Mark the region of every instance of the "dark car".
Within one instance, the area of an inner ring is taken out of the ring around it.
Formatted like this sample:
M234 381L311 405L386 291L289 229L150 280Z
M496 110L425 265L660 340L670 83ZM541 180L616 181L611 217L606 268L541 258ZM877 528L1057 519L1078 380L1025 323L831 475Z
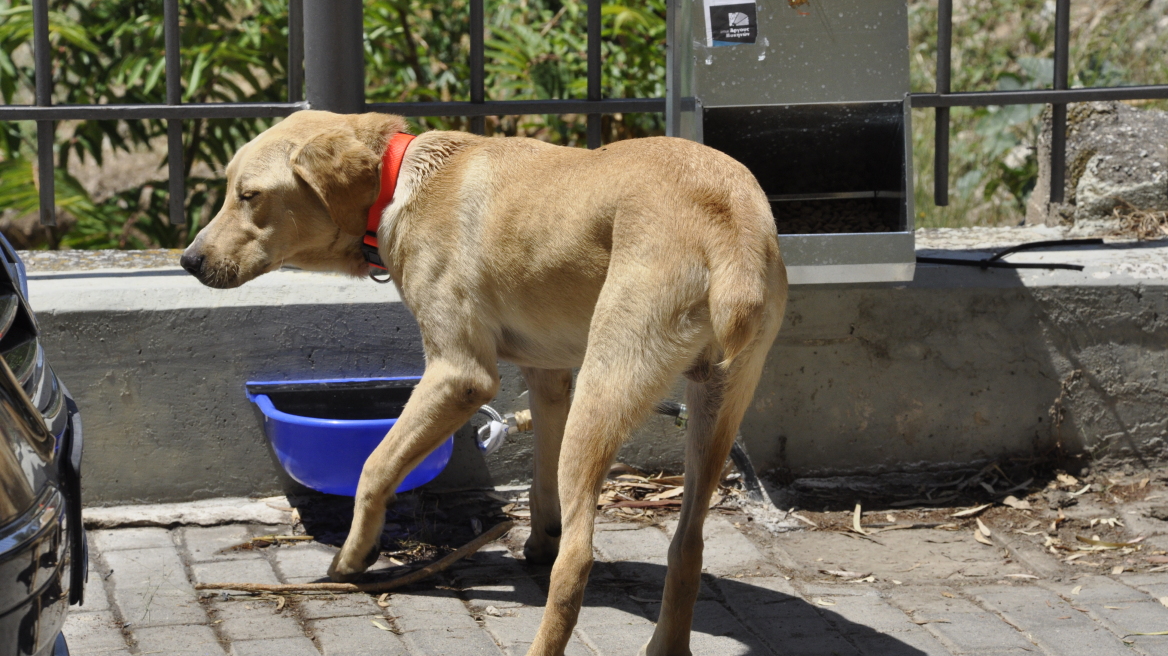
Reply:
M81 519L80 466L82 439L80 418L75 404L46 361L39 341L37 321L28 303L24 265L6 240L0 235L0 463L0 653L4 656L63 656L69 653L61 630L70 604L81 603L87 568L87 545Z

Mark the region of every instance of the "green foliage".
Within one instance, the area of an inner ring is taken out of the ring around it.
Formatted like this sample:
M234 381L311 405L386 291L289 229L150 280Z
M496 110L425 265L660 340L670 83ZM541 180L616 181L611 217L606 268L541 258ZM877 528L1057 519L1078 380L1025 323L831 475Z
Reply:
M236 149L271 124L266 119L184 121L183 167L187 176L186 227L169 224L165 178L156 179L101 199L89 199L78 182L67 174L72 157L102 163L107 152L152 147L164 148L165 122L160 120L63 122L57 125L57 206L77 220L71 232L55 235L53 246L107 248L182 247L221 204L224 181L213 173L225 166ZM126 104L166 102L161 0L55 1L50 20L55 104ZM275 0L202 0L183 3L181 49L183 102L259 102L285 99L286 2ZM30 103L34 84L31 51L31 11L27 2L13 2L0 10L0 97L6 103ZM0 123L0 149L5 165L0 170L0 207L24 211L31 208L13 191L35 155L35 126L31 123Z
M950 175L950 206L937 208L933 203L934 110L913 111L916 223L918 227L1017 224L1023 220L1026 202L1036 181L1038 166L1035 153L1043 105L953 109L951 118ZM967 0L955 3L951 91L1003 90L1052 87L1053 72L1054 2L1043 0ZM1168 31L1164 30L1166 4L1161 0L1106 0L1095 3L1072 3L1071 23L1070 87L1168 84ZM909 0L912 89L918 92L934 92L937 17L935 1Z
M224 188L221 172L236 149L272 123L266 119L239 120L192 120L183 122L187 227L172 226L168 219L164 159L160 159L159 177L101 199L88 197L80 183L68 174L71 161L91 160L100 164L108 153L152 148L165 151L165 121L91 121L58 123L56 153L57 206L77 221L68 234L53 233L50 247L109 248L182 247L221 206ZM162 0L54 0L50 20L55 104L165 103ZM181 4L183 102L260 102L286 100L287 0L185 0ZM365 3L367 99L371 102L469 100L469 8L467 0L371 0ZM524 0L488 2L486 95L491 100L586 97L586 21L584 0ZM650 0L633 6L607 2L603 8L604 96L609 97L652 97L664 95L664 0ZM0 102L31 103L34 84L31 51L32 20L29 0L0 0ZM30 162L35 159L35 126L32 122L0 123L0 208L32 213L37 207ZM530 136L571 145L585 143L585 116L529 116L488 118L488 133ZM604 116L605 140L663 133L663 118L656 115ZM429 118L416 121L420 129L466 129L463 118Z

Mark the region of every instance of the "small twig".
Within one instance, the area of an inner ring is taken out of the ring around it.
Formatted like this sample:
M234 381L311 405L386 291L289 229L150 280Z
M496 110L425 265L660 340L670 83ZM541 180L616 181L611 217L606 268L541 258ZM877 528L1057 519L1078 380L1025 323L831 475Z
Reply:
M446 569L459 560L476 552L483 547L499 538L515 525L510 521L504 521L453 552L423 568L402 576L387 581L364 583L331 583L275 584L237 583L211 583L195 585L197 590L233 590L247 592L291 593L292 592L354 592L377 593L383 592L414 583Z

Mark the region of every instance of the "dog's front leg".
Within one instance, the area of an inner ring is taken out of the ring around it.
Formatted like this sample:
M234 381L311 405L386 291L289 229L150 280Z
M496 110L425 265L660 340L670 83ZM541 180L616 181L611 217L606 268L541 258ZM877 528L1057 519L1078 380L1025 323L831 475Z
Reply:
M328 570L329 577L335 581L352 581L376 561L387 505L404 476L445 439L467 421L480 406L493 398L498 388L498 377L494 359L467 356L457 358L435 358L429 362L423 376L392 429L366 461L359 481L355 502L353 522L347 539Z
M524 547L524 556L530 564L550 565L556 559L562 527L557 475L562 439L570 405L572 374L570 369L556 370L525 368L521 370L529 389L535 436L535 446L533 480L530 495L530 503L532 512L531 533Z

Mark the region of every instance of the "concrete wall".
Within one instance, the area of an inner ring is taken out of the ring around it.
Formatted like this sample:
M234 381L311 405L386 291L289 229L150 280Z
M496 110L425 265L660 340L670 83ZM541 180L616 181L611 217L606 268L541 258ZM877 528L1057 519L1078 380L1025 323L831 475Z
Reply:
M1168 381L1163 380L1168 357L1168 272L1146 264L1167 261L1162 249L1107 249L1051 256L1090 264L1085 272L1022 272L921 265L914 283L899 286L793 287L787 319L742 430L749 450L759 469L781 468L798 475L934 467L998 457L1086 451L1117 457L1156 459L1166 456ZM242 392L245 380L419 374L423 365L416 325L390 286L326 275L278 271L235 291L209 290L175 269L35 275L29 286L51 363L76 397L86 422L85 491L88 504L272 493L284 485L270 456L257 414ZM436 484L447 487L520 482L529 477L531 438L525 434L487 460L479 455L467 429L459 433L454 460ZM676 470L682 463L683 442L669 419L654 417L625 447L620 459L641 468ZM514 367L503 365L497 409L521 408L523 384Z

